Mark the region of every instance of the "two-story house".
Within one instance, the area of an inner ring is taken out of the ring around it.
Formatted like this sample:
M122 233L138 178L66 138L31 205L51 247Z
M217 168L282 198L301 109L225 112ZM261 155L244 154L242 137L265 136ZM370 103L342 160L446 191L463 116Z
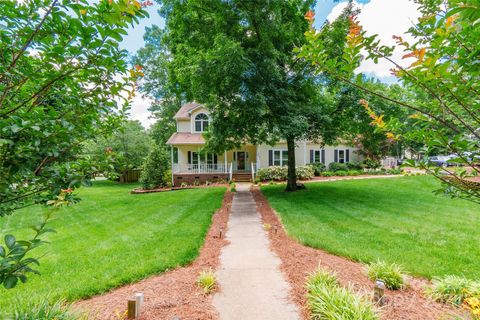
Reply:
M183 182L190 184L196 181L203 183L222 179L227 180L234 178L238 181L248 181L254 179L255 173L258 169L270 166L286 166L288 159L287 146L285 142L280 142L273 146L264 144L260 145L245 144L237 149L226 151L222 154L202 153L201 150L205 142L203 134L208 128L210 122L209 111L199 103L187 103L181 107L175 116L177 124L177 130L166 143L171 146L172 154L172 181L175 186L180 186ZM307 141L299 141L296 146L295 155L296 166L301 166L316 162L320 162L327 165L332 162L346 163L352 161L361 161L360 156L355 152L355 148L344 145L326 146Z

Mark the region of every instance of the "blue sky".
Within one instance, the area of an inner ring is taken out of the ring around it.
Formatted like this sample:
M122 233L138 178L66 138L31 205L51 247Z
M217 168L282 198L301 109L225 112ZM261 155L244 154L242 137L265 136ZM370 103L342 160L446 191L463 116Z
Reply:
M143 19L140 24L139 24L134 27L129 29L128 34L124 39L122 43L122 47L128 51L133 54L137 50L143 46L143 36L145 31L145 27L153 25L158 25L163 28L164 24L164 20L159 15L157 11L159 9L159 5L155 3L155 5L148 7L148 11L151 16L147 19ZM316 16L316 25L318 26L322 24L325 20L328 15L332 10L338 3L331 0L318 0L315 8ZM370 2L370 0L359 0L356 2L364 4ZM339 2L345 2L344 0Z

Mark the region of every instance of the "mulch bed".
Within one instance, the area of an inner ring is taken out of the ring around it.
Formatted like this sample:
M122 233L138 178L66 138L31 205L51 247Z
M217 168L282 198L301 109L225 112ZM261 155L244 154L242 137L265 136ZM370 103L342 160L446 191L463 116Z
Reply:
M164 192L189 189L194 189L210 187L225 187L229 186L229 184L223 183L212 183L210 184L204 184L196 186L191 186L191 185L183 187L169 187L150 189L144 189L140 188L134 189L129 193L133 194L142 194L151 193Z
M207 269L215 270L218 266L221 248L229 242L223 238L219 238L219 229L223 228L225 235L233 197L233 193L227 192L221 208L213 216L211 226L199 256L192 264L169 271L156 276L150 277L139 282L121 287L99 296L78 302L74 305L76 309L88 311L98 319L125 319L116 314L125 314L128 299L138 292L144 293L145 301L142 311L142 319L155 319L169 320L178 317L182 320L204 320L217 319L217 313L212 304L212 295L205 296L195 283L200 272Z
M278 216L269 205L266 199L257 187L253 187L252 192L258 208L264 223L273 226L278 225L277 234L274 227L268 230L272 250L280 257L282 262L281 267L292 287L291 296L292 300L300 307L303 319L309 319L309 312L306 307L306 290L304 286L307 275L320 267L334 272L342 285L351 286L358 292L372 295L374 283L366 277L363 264L330 254L325 251L304 246L288 236L283 228ZM432 301L423 295L423 288L430 283L424 279L410 278L408 289L397 291L386 290L387 303L380 309L381 319L404 319L415 320L438 319L452 319L452 315L460 315L466 319L470 319L465 311Z

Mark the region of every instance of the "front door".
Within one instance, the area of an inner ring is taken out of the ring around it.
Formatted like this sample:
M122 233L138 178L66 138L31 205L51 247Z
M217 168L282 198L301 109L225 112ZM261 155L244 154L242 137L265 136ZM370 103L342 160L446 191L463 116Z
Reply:
M237 152L237 170L245 170L245 152L241 151Z

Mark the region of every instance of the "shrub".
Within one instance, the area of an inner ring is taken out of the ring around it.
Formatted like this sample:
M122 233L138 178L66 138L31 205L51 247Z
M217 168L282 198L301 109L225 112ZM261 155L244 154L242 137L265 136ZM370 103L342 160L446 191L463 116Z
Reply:
M363 161L363 165L365 168L372 169L377 169L381 167L381 164L379 160L371 159L366 159Z
M405 278L403 269L398 265L394 263L389 264L389 263L382 261L377 261L367 266L367 273L369 278L374 281L378 279L384 281L386 288L393 290L397 290L405 286Z
M302 180L308 180L313 178L314 176L314 169L310 166L302 166L296 168L296 175L297 179Z
M458 305L462 304L465 299L471 297L480 297L480 283L472 280L457 276L453 275L450 275L443 278L434 278L432 282L432 286L425 291L430 296L435 300L440 302L453 304Z
M306 285L307 289L307 303L311 313L311 319L317 320L329 319L333 320L337 319L348 320L376 320L378 317L372 304L365 298L354 293L351 289L340 287L337 282L334 276L324 271L318 271L308 277Z
M326 172L322 172L321 175L321 176L328 177L334 176L334 173L330 171L324 171Z
M322 172L326 171L326 167L325 164L321 163L310 163L309 166L312 167L315 176L320 176Z
M337 176L347 176L348 174L348 172L343 170L338 170L340 171L336 171L335 174Z
M347 170L347 175L352 176L357 176L363 174L363 172L358 170L349 170L348 172Z
M362 164L360 162L356 161L353 161L346 163L348 170L362 170L363 168Z
M13 314L13 319L24 320L84 320L88 319L87 315L78 313L71 310L71 306L65 303L65 301L61 300L54 303L53 304L49 303L48 298L47 298L39 302L29 302L22 307L16 307Z
M257 171L257 176L260 180L265 181L282 181L286 180L288 171L288 167L274 166L270 166L272 167L262 168Z
M143 169L141 174L140 181L144 189L151 189L159 187L163 187L167 185L170 181L171 177L167 176L169 171L169 156L166 150L156 145L152 149L146 159L143 165Z
M277 166L270 166L272 167L262 168L257 171L257 178L263 181L284 181L287 179L288 171L288 167L284 166L283 167ZM296 168L296 173L297 179L302 180L306 180L310 179L314 177L314 170L309 166L302 166Z
M203 290L204 294L208 294L214 291L216 287L216 279L215 275L212 270L203 270L199 275L197 279L197 285Z
M235 183L231 183L230 186L230 192L236 192L237 191L236 188L236 184Z
M329 164L329 171L335 172L340 171L347 171L348 169L347 165L345 163L333 162Z
M393 175L397 175L402 173L403 172L399 169L389 169L385 172L388 174Z

